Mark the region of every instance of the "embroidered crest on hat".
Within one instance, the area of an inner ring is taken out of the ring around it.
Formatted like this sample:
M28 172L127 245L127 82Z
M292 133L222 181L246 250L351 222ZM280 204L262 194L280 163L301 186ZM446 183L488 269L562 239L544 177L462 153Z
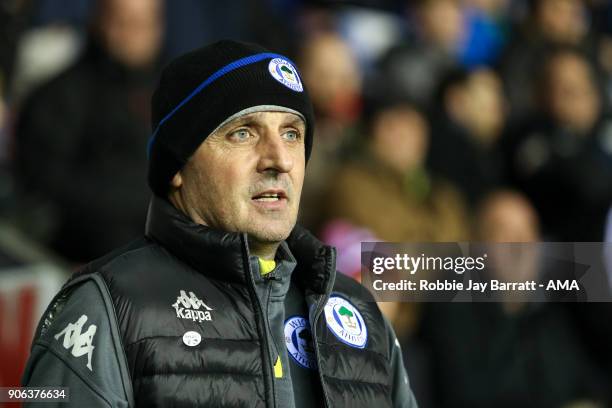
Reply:
M282 58L273 58L270 62L268 66L269 71L273 78L289 88L297 92L303 92L303 86L296 69L290 62Z
M324 309L325 317L328 327L337 338L346 344L358 348L365 348L367 341L367 328L364 320L360 312L350 302L339 296L331 296Z
M289 354L301 367L312 369L317 369L315 354L312 341L313 341L310 326L308 320L300 316L295 316L286 320L284 328L285 342Z

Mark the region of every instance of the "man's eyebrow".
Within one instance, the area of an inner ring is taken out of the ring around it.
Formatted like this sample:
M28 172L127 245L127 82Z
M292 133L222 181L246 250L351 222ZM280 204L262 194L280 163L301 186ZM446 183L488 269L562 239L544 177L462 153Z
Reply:
M232 121L222 126L219 131L223 132L228 131L234 128L244 126L253 127L257 127L261 125L261 122L257 118L262 116L264 112L255 112L250 114L239 117ZM281 127L291 127L300 128L301 126L305 128L306 124L302 118L296 115L291 115L291 117L281 122Z
M231 124L243 124L247 123L251 124L256 123L259 117L263 116L264 112L254 112L249 114L241 116L237 118L233 121L229 122Z
M234 127L245 126L251 126L256 122L254 118L250 115L246 116L240 117L232 121L227 123L221 128L220 129L224 130L228 130L234 128Z
M283 123L283 126L291 126L296 127L305 126L304 120L298 117L292 117L292 118L288 120Z

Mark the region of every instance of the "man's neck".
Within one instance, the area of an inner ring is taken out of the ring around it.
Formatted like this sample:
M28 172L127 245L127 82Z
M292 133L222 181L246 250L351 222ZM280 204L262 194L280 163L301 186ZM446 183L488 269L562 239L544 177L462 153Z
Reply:
M281 242L268 242L256 240L249 236L248 240L251 254L265 260L274 260L278 248ZM176 208L188 217L195 223L203 225L207 225L201 217L194 211L192 211L186 206L178 193L174 192L169 195L169 200L174 206Z
M280 244L280 242L273 242L275 243L257 241L249 237L249 245L251 254L265 260L274 260L277 251Z

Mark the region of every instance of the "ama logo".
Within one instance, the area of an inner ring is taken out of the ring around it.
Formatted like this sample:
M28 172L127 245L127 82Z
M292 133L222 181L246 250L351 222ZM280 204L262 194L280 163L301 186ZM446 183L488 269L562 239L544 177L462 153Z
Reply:
M295 316L286 320L284 327L284 333L286 346L289 354L299 365L305 368L313 369L317 368L315 353L313 346L313 341L309 321L303 317L299 316Z
M367 341L367 328L364 320L360 312L349 302L343 298L338 296L331 296L324 309L325 317L328 327L339 340L350 346L358 348L365 348Z
M180 293L176 301L172 306L175 309L177 318L186 319L199 322L207 321L211 321L212 317L210 312L215 309L210 307L197 297L191 290L188 297L184 290L180 290Z

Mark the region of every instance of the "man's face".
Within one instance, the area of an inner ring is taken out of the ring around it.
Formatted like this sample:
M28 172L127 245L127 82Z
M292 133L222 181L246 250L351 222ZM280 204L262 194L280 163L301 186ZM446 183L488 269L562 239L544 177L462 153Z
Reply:
M125 65L135 68L142 68L153 63L160 49L163 35L163 4L158 0L105 0L102 5L98 23L101 36L108 52Z
M575 131L586 134L592 129L600 114L600 102L596 87L587 61L576 55L568 53L556 55L549 63L548 70L548 98L549 110L558 123Z
M253 241L264 243L279 242L287 238L296 223L305 169L305 124L299 116L291 113L266 111L254 113L237 118L211 134L199 147L184 167L172 181L172 185L179 193L183 208L194 221L222 230L236 232L246 232Z

